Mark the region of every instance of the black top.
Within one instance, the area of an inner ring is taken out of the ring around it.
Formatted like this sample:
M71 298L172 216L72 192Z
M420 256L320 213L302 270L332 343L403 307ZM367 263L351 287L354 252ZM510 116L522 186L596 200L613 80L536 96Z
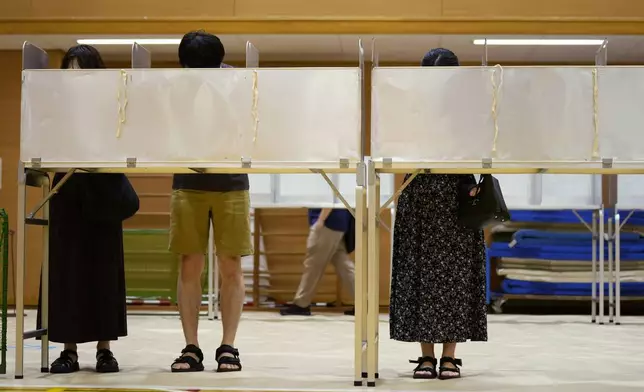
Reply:
M249 180L247 174L174 174L172 187L175 191L180 189L217 192L224 192L249 190Z

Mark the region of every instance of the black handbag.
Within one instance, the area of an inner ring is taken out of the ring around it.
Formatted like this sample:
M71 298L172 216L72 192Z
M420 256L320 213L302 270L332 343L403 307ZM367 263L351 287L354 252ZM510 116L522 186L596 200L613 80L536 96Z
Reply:
M476 196L470 196L470 190L462 192L459 196L459 203L458 220L464 226L473 229L482 229L491 225L496 225L510 220L510 214L507 208L498 180L489 174L483 174L474 189L478 189Z
M84 176L84 196L81 201L84 213L88 220L121 222L133 216L139 210L140 204L138 196L126 175L118 173L106 173L102 174L94 173L88 174L74 174L74 176Z

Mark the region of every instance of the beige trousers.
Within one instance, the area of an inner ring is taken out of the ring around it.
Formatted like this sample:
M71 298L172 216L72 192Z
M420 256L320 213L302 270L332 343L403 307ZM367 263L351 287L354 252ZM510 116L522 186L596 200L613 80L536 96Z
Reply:
M324 226L315 226L311 228L307 242L307 254L304 263L304 270L301 281L294 300L294 304L301 307L309 307L318 285L324 274L327 264L331 262L345 289L353 298L354 294L354 264L348 256L344 240L344 233L332 230Z

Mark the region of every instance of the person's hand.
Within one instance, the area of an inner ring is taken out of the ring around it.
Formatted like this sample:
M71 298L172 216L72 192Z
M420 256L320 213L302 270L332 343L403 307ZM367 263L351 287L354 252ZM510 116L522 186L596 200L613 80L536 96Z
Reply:
M475 187L470 190L469 195L472 197L476 196L480 191L479 187Z

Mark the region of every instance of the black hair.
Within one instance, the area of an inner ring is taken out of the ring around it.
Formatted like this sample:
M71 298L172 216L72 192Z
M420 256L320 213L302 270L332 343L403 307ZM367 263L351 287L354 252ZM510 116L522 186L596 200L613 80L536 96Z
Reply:
M81 69L101 69L106 68L101 56L97 49L88 45L77 45L68 50L62 60L61 65L61 69L68 69L75 61Z
M435 48L426 53L421 62L421 66L459 66L459 61L457 56L451 51L447 49L441 48Z
M202 30L190 32L184 35L179 45L178 52L179 60L182 67L187 68L220 68L225 56L225 50L223 45L218 37Z

